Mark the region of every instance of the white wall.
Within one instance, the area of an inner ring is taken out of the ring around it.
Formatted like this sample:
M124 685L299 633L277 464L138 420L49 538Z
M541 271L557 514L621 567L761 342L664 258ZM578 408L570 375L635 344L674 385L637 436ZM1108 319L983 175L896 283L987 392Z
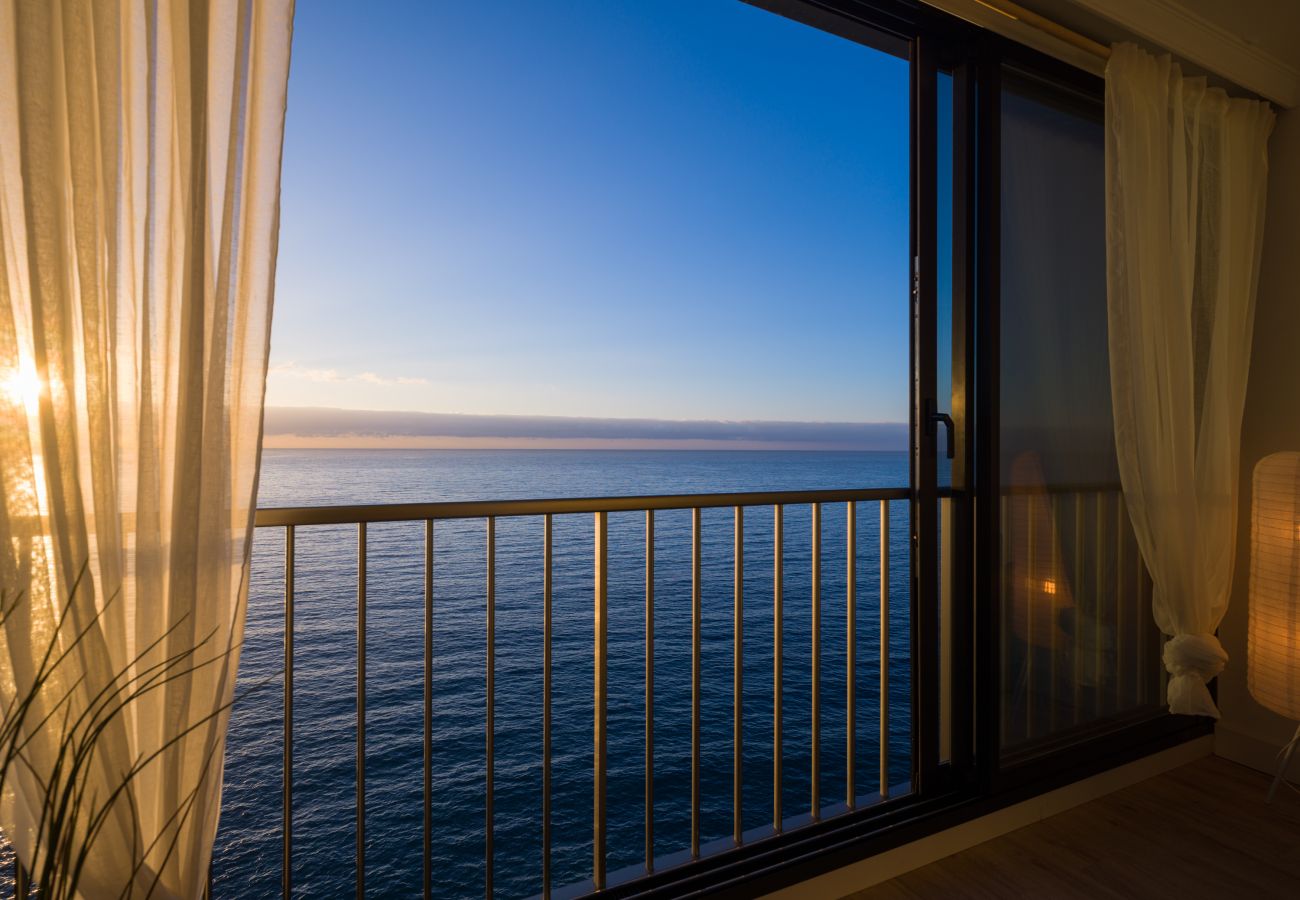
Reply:
M1256 704L1246 687L1247 629L1252 471L1259 459L1278 450L1300 450L1300 109L1282 112L1270 142L1270 172L1267 215L1249 384L1243 425L1237 562L1230 605L1219 634L1231 660L1219 683L1219 700L1222 716L1216 731L1215 753L1270 772L1279 747L1291 737L1297 725ZM1299 761L1292 768L1292 777L1300 777Z

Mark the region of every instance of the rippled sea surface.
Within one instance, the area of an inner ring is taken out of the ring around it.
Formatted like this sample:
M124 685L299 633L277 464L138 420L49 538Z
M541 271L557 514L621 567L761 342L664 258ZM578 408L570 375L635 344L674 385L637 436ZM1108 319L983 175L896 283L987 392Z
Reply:
M907 454L659 451L266 451L258 505L274 506L905 486ZM342 897L354 891L357 628L357 533L355 525L297 529L294 707L293 882L297 897ZM424 523L370 525L367 537L366 877L371 897L417 896L421 882L423 678ZM486 525L479 521L437 523L435 534L433 669L433 878L437 897L482 896L484 887ZM256 534L246 637L226 758L223 810L214 863L217 898L271 898L281 889L284 531L264 528ZM540 517L496 521L495 895L509 897L533 895L541 889L543 522ZM593 604L593 523L589 514L554 518L552 877L557 886L589 878L592 852ZM609 516L608 729L608 869L640 864L644 857L645 640L644 513ZM655 516L654 836L657 857L681 852L690 842L691 514L672 510ZM732 830L733 510L703 511L701 841L727 838ZM747 510L744 525L743 827L760 829L772 819L773 515L769 507ZM787 817L809 812L810 799L811 511L790 506L784 521L783 804ZM833 503L822 510L821 798L824 807L843 800L845 785L846 509ZM876 792L879 748L879 503L857 505L857 791ZM906 782L910 752L907 503L891 503L890 781Z

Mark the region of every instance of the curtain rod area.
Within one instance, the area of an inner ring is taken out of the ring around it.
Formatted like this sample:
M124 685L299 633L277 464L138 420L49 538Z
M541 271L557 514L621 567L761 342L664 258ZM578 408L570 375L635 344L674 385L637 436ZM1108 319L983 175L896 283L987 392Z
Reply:
M1067 28L1052 20L1008 0L971 0L976 4L1015 21L1019 21L1037 30L1097 57L1102 60L1108 60L1111 54L1109 47Z
M1167 46L1161 38L1159 19L1121 22L1112 15L1112 19L1139 40L1158 46L1197 69L1286 108L1295 107L1300 99L1300 69L1224 33L1203 21L1181 36L1178 46ZM1077 32L1012 0L920 0L925 4L1095 74L1103 75L1112 50L1107 45Z
M927 5L1045 53L1070 64L1099 75L1104 73L1105 64L1111 52L1108 46L1078 33L1042 15L1009 0L921 0Z

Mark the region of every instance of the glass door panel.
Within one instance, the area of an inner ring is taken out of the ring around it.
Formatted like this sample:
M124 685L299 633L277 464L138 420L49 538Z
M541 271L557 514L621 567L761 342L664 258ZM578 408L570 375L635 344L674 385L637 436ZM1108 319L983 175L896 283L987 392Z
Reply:
M1161 697L1158 634L1150 615L1150 582L1140 558L1121 495L1114 448L1107 342L1103 124L1101 103L1007 70L1003 74L1001 104L1001 324L999 447L1001 558L1001 744L1004 757L1092 734L1110 724L1155 712Z

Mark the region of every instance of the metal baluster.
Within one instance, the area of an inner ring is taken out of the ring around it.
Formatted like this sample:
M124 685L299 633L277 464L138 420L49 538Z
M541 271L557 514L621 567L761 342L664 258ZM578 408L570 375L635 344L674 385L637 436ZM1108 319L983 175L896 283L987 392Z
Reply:
M811 606L811 757L811 814L814 821L820 820L820 642L821 618L821 503L812 503L812 544L811 549L812 565Z
M1050 556L1050 588L1047 592L1049 615L1049 733L1056 731L1058 726L1058 685L1059 681L1058 668L1059 655L1058 636L1059 596L1064 580L1061 573L1060 534L1058 525L1059 517L1059 506L1056 495L1048 494L1048 503L1051 539Z
M358 653L356 697L357 716L356 737L356 896L364 899L365 889L365 764L366 686L366 523L360 522L358 528L357 649Z
M856 504L849 500L846 510L846 551L847 555L846 588L846 804L851 810L856 804L855 769L855 749L856 697L855 684L856 660Z
M1085 524L1083 497L1081 493L1074 493L1073 498L1075 510L1075 528L1074 539L1075 561L1072 597L1074 605L1073 614L1073 710L1072 722L1077 725L1081 720L1083 669L1082 663L1083 645L1082 637L1083 627L1082 609L1083 599L1086 595L1083 585L1084 562L1083 543Z
M939 686L938 756L941 763L952 761L953 688L952 657L955 645L953 630L953 598L954 580L953 576L954 518L953 500L949 496L938 499L939 513L939 573L938 586L939 614L938 618L939 674Z
M294 618L295 526L289 524L285 529L284 655L284 718L282 822L282 894L286 899L290 896L292 885L292 863L293 727Z
M593 880L596 890L604 890L606 881L606 852L607 678L608 530L607 513L599 512L595 514L594 583L594 707L593 862Z
M434 548L434 521L426 519L425 552L424 657L423 772L423 891L425 900L431 898L432 866L432 725L433 696L432 683L433 631L433 570Z
M1142 611L1152 608L1145 594L1144 585L1145 566L1140 547L1136 543L1135 534L1133 548L1136 595L1136 602L1132 605L1135 648L1135 657L1136 669L1134 685L1134 706L1143 704L1147 691L1148 675L1147 651L1150 643L1144 636Z
M1106 520L1105 507L1105 493L1098 491L1096 496L1095 513L1096 523L1094 552L1095 566L1095 588L1094 627L1097 638L1094 643L1096 672L1094 695L1094 716L1100 716L1103 708L1104 700L1103 686L1107 680L1103 667L1104 663L1101 637L1103 624L1102 615L1102 598L1104 594L1105 537L1104 524Z
M1012 619L1011 612L1013 581L1011 577L1011 542L1009 538L1009 515L1010 497L1004 494L999 497L999 567L998 588L999 618L998 622L1000 663L999 676L1001 682L1000 699L1000 746L1006 749L1011 743L1011 721L1013 692L1011 677L1011 653Z
M882 500L880 504L880 612L879 635L880 645L879 736L879 791L882 798L887 798L889 793L890 693L890 661L890 514L888 501Z
M1027 540L1026 565L1024 581L1025 589L1025 624L1026 645L1024 669L1025 740L1032 739L1034 722L1033 711L1035 693L1034 674L1034 651L1037 644L1036 623L1034 613L1034 582L1036 571L1036 508L1035 497L1031 494L1026 497Z
M1115 698L1115 710L1119 711L1124 709L1125 641L1124 627L1125 583L1124 573L1126 562L1124 534L1125 508L1122 493L1116 497L1116 553L1115 576L1115 657L1116 663Z
M543 806L542 827L542 893L544 898L549 898L551 893L551 745L552 719L552 663L553 525L552 514L544 515L543 640L543 770L542 801Z
M783 507L777 504L774 508L773 633L773 830L779 834L782 829L783 746L782 735L783 653Z
M645 866L647 874L653 873L654 869L654 510L646 510L645 530L645 759Z
M700 720L701 680L701 623L702 613L701 590L701 509L695 506L692 510L692 642L691 773L691 818L690 851L692 860L699 857L700 835Z
M743 842L742 784L743 754L743 559L743 507L735 506L734 546L734 612L733 635L733 841L738 846Z
M495 517L486 517L486 640L485 655L486 683L485 687L486 701L485 755L486 759L485 811L485 895L490 899L493 893L494 869L494 773L495 683Z

